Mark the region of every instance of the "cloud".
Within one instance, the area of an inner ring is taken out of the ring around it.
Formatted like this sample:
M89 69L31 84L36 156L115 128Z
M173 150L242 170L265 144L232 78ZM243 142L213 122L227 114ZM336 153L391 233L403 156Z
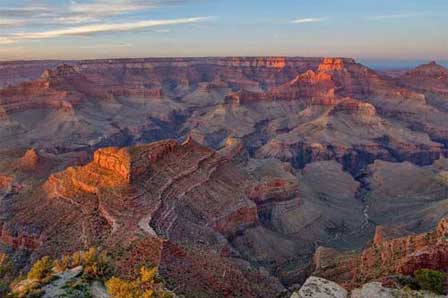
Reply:
M95 45L81 46L78 48L83 49L97 49L108 48L106 49L113 48L122 48L131 47L135 46L131 43L126 43L122 44L101 44Z
M12 44L16 42L14 39L6 37L1 37L0 35L0 45L5 45Z
M386 15L370 16L366 18L369 20L381 20L398 19L409 18L421 16L425 15L425 13L405 13L401 14L392 14Z
M325 18L304 18L300 19L293 20L289 23L295 24L299 24L312 23L316 23L321 22L325 20Z
M67 25L72 24L85 24L95 22L105 22L107 18L131 14L137 12L141 13L158 7L169 6L185 3L192 0L92 0L87 2L76 0L72 0L65 4L59 4L35 6L25 6L25 4L19 5L15 7L0 7L0 19L4 21L18 21L14 23L11 22L10 27L14 27L26 25L54 25L63 24Z
M172 31L169 29L157 29L155 30L154 31L154 32L161 33L168 33Z
M100 33L105 33L122 32L139 30L154 27L168 26L188 24L192 24L206 21L212 19L209 17L196 17L192 18L184 18L164 20L147 20L123 23L96 24L65 28L61 29L38 32L17 33L6 37L1 37L0 43L11 43L23 40L35 40L55 38L69 36L85 36Z
M71 2L68 7L68 11L74 14L101 16L109 16L113 15L122 14L150 9L160 6L158 1L151 1L119 0L121 1L115 0L110 1L102 0L97 0L92 2L87 3Z
M18 19L0 19L0 28L8 28L20 26L25 24L26 22L22 20Z
M41 15L45 15L51 13L51 9L48 8L44 6L32 6L28 7L20 7L10 8L0 7L0 17L5 18L27 18L36 16Z

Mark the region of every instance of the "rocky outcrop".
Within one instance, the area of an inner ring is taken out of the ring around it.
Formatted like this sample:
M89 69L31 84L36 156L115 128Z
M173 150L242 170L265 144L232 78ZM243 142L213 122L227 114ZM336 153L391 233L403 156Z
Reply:
M407 297L411 297L434 298L441 298L445 296L435 294L430 292L420 291L414 291L409 289L391 288L384 287L381 283L377 282L373 282L362 285L362 288L354 289L351 293L351 298L358 298L373 297L384 298Z
M152 146L150 150L146 150L142 147L134 147L131 151L126 148L122 149L113 147L109 148L104 148L97 150L94 154L93 162L102 168L107 169L122 177L126 183L130 183L142 176L142 174L150 168L150 163L154 163L171 152L173 152L178 144L174 141L169 141L165 142L162 142Z
M350 61L345 60L340 58L324 58L318 68L319 73L320 72L331 71L341 71L345 69L345 64L348 62L352 64L356 62L354 60Z
M399 82L404 85L412 88L419 91L426 92L433 92L444 96L448 96L448 69L438 64L434 61L430 62L430 63L419 66L416 68L407 72L399 78Z
M30 149L25 152L25 153L23 157L19 160L18 165L20 169L27 171L31 171L36 170L42 158L35 149Z
M280 179L276 178L254 186L249 190L248 197L252 200L257 203L261 203L267 201L277 200L281 201L283 200L287 200L293 197L297 194L298 186L297 181L292 181L288 179Z
M398 273L408 275L412 275L416 270L424 268L444 271L448 266L448 245L445 233L445 226L446 218L440 222L438 227L435 231L419 234L390 239L385 239L378 236L383 232L377 231L375 241L361 252L357 254L339 253L334 250L323 249L319 249L315 255L316 275L333 280L349 288L358 286L362 283Z
M39 78L39 77L45 69L50 69L55 67L62 62L54 60L49 61L42 60L38 61L8 61L0 62L0 89L10 86L16 85L22 83L26 81L31 81Z
M386 287L380 282L372 282L364 284L361 288L354 289L349 293L339 285L333 282L317 277L310 277L300 289L299 291L293 293L289 298L315 297L328 298L342 297L363 298L368 298L372 297L379 298L413 297L430 298L441 298L446 296L439 295L426 291L417 291L406 288L394 288Z
M228 101L235 102L241 104L262 101L291 100L301 100L309 104L334 105L336 96L342 97L364 98L370 95L370 85L374 85L379 78L373 72L351 60L349 61L341 59L324 58L318 66L316 70L308 70L287 83L274 88L266 92L255 92L243 91L233 94L228 97Z
M344 298L348 297L346 290L337 284L328 280L323 279L318 277L309 277L306 281L302 286L298 292L292 294L290 298L304 298L308 297L313 298Z
M349 115L368 117L372 117L376 116L376 110L374 106L368 103L356 100L350 99L346 99L348 100L343 100L339 103L332 109L330 113L333 114L341 113L345 113Z
M13 231L10 226L9 228L6 224L2 224L0 232L0 241L4 244L16 250L35 250L39 248L43 243L43 237L38 233L31 233L23 231Z
M162 98L163 96L163 92L161 88L146 88L145 86L141 85L142 86L136 85L138 86L124 86L110 87L108 91L112 96L119 97L130 97L151 98Z
M13 180L14 180L12 176L4 175L0 175L0 190L3 190L1 191L8 189L12 186Z
M97 88L82 75L72 66L63 64L52 70L45 70L39 79L30 82L26 82L13 87L10 87L0 90L0 104L7 113L15 113L25 111L31 109L62 109L69 112L74 106L79 104L88 98L93 98L100 99L108 97L102 90Z
M0 121L7 121L9 119L8 116L8 115L5 110L1 105L0 107Z

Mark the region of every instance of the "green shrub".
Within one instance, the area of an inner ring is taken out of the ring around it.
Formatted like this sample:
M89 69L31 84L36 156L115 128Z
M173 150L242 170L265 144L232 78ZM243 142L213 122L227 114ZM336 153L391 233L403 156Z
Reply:
M78 280L68 282L64 287L65 291L66 292L59 297L60 298L92 298L92 294L90 293L90 289L89 284L82 281L82 280L76 279Z
M418 290L420 289L420 285L419 284L415 278L410 276L397 276L397 280L399 284L403 287L406 287L412 290Z
M429 269L420 269L416 271L415 270L414 275L421 289L426 290L433 292L437 294L444 294L444 283L446 279L446 275L442 272Z

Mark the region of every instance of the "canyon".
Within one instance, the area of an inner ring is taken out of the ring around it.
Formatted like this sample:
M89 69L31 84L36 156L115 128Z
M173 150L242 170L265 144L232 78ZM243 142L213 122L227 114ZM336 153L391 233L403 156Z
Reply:
M142 264L156 265L168 288L185 297L274 297L294 293L311 274L336 282L350 290L395 274L410 275L422 268L448 271L447 223L448 209L448 70L433 61L392 78L347 58L257 57L162 58L67 61L32 61L0 62L0 250L12 256L19 271L27 269L32 262L44 255L58 257L94 246L103 248L110 254L120 276L134 278Z

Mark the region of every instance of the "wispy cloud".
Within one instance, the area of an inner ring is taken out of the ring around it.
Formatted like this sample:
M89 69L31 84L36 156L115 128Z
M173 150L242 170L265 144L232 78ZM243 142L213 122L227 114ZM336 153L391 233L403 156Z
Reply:
M108 48L106 49L113 48L126 48L135 46L131 43L125 43L121 44L101 44L95 45L81 46L78 48L83 49L99 49Z
M0 17L5 18L28 18L37 16L41 15L45 15L51 13L51 9L47 7L43 6L30 6L26 7L0 7Z
M290 21L290 23L295 24L315 23L321 22L327 19L325 18L302 18L298 19Z
M75 2L71 2L68 8L69 11L73 13L85 14L101 16L113 15L126 13L154 8L160 5L160 1L147 1L125 0L97 0L92 2L86 3Z
M7 28L20 26L25 24L25 21L18 19L0 19L0 28Z
M192 0L91 0L87 2L77 0L73 0L65 4L33 6L20 5L15 7L0 7L0 19L4 21L11 21L13 20L21 22L10 23L10 27L26 25L44 25L53 24L68 25L83 24L95 22L104 22L108 18L116 16L124 16L137 12L141 13L155 8L183 3L187 2Z
M23 40L35 40L55 38L69 36L85 36L100 33L105 33L122 32L139 30L156 27L191 24L203 22L211 19L211 17L196 17L192 18L184 18L164 20L147 20L123 23L96 24L65 28L61 29L38 32L19 33L10 35L6 37L0 37L0 43L4 44L8 44Z
M384 15L370 16L366 18L369 20L381 20L398 19L402 19L415 17L427 15L427 13L402 13L398 14L392 14Z
M5 45L12 44L16 42L14 39L6 37L1 37L0 35L0 45Z

